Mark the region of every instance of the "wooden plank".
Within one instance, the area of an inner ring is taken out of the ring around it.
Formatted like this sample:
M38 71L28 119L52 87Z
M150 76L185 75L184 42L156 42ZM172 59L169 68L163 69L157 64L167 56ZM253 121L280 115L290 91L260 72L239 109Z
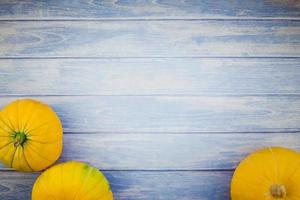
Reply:
M212 170L233 170L241 160L250 153L258 149L271 146L282 146L300 151L300 144L299 133L273 133L264 134L260 133L244 134L208 134L135 134L64 134L64 148L60 161L77 160L87 162L103 170ZM9 168L0 165L0 169L7 169Z
M271 146L283 146L300 151L300 143L299 134L290 133L280 133L272 134L267 134L174 134L99 134L66 134L64 140L64 149L61 161L74 160L79 160L88 162L102 169L115 169L119 170L136 169L159 170L163 169L170 170L180 170L233 169L248 154L260 148Z
M148 21L50 21L46 22L42 21L4 22L0 23L1 30L0 35L0 57L199 57L203 56L208 57L222 56L239 57L262 57L266 56L275 57L299 57L300 53L300 21L227 21L221 20L199 21L195 20L181 21L153 21Z
M170 132L250 132L299 131L300 117L300 100L299 96L278 96L184 96L180 97L176 96L75 96L32 97L51 105L59 115L62 121L65 132ZM16 99L14 96L9 98L0 98L0 107L2 107L11 101Z
M266 1L256 0L246 0L242 1L234 0L229 1L225 0L211 1L183 1L177 0L155 1L151 0L135 1L116 1L112 0L106 1L90 1L86 0L72 1L35 1L30 0L21 2L16 0L6 0L0 2L0 17L3 19L60 19L73 18L78 19L94 18L98 19L109 18L192 18L240 18L251 17L284 18L298 18L300 15L299 2L295 0L270 0Z
M105 171L104 173L110 182L115 199L118 200L124 199L129 200L145 200L154 199L161 200L208 200L212 198L215 200L220 200L229 199L229 186L232 172L169 172L171 171L163 172L148 172L114 171ZM21 173L13 172L0 172L0 195L2 200L14 200L18 199L26 200L30 200L32 186L38 174Z
M37 59L4 59L0 60L0 86L0 94L3 95L183 95L250 94L300 94L300 59L220 59L203 58L199 59Z

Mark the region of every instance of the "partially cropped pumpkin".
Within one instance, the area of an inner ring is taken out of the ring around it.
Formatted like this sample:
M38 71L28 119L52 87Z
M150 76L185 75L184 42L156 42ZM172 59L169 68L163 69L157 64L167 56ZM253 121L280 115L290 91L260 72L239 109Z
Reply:
M246 159L241 162L234 173L231 185L231 199L234 200L300 200L300 154L290 149L279 147L271 147L256 151L247 157Z
M113 200L113 195L110 189L109 183L105 177L97 168L93 167L88 164L80 162L74 161L70 161L68 162L62 163L54 166L48 169L38 177L33 187L32 194L32 200L96 200Z
M25 99L17 100L4 107L0 112L0 159L5 165L21 171L39 171L46 168L55 162L60 156L62 149L62 125L56 113L47 105L35 100Z

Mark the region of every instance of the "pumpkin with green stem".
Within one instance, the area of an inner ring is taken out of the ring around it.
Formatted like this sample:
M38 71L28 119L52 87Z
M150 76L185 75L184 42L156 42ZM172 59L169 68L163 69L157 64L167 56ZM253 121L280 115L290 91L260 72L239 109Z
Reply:
M40 171L52 165L60 156L62 149L62 126L60 120L54 111L47 105L39 101L28 99L21 99L13 102L4 107L0 112L0 161L6 165L20 171Z

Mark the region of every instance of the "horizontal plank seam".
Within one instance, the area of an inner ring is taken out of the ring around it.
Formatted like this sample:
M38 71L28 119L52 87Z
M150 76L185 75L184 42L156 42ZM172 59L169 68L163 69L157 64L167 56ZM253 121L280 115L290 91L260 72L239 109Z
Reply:
M231 172L235 170L234 168L213 168L209 169L209 168L207 169L100 169L101 171L106 172ZM0 172L17 172L16 170L9 168L2 168L1 170L0 168ZM37 173L39 172L35 172L33 173Z
M174 18L170 17L162 18L164 17L154 18L156 17L150 18L140 18L136 17L125 18L127 17L119 18L41 18L11 18L1 17L0 15L0 21L10 21L14 22L15 21L27 21L31 22L38 21L300 21L300 17L218 17L220 18L212 17L202 17L204 18L198 17L200 18L194 17L180 17Z
M1 61L2 60L11 59L82 59L93 60L100 59L98 60L109 59L197 59L204 58L215 59L213 58L220 59L299 59L300 55L294 56L283 56L277 55L275 56L142 56L136 57L126 56L122 57L110 56L78 56L0 56Z
M226 135L233 134L244 134L242 135L251 134L299 134L300 132L300 128L293 128L293 130L289 130L283 131L284 129L276 131L206 131L200 132L202 131L192 132L180 132L160 131L151 131L153 132L147 131L98 131L100 132L94 131L80 131L76 132L72 131L64 131L65 136L66 135L87 135L87 134L91 135L112 134L116 135L120 134L121 135L123 134L138 135L142 134L147 135L186 135L186 134L193 135L199 135L197 134L205 135L209 135L213 134L218 135L228 134Z
M19 57L20 56L16 57L9 56L1 57L0 55L0 60L41 60L39 59L48 60L58 60L56 59L63 60L145 60L152 61L153 59L164 60L195 60L200 58L201 59L230 59L242 60L240 59L248 60L252 59L265 60L263 59L270 60L295 60L300 61L300 56L298 57L286 57L288 56L282 57L266 57L260 56L262 57L252 56L245 57L243 56L235 56L237 57L230 56L232 57L224 56L212 56L208 57L206 56L186 57L112 57L84 57L80 56L76 57L72 57L50 56L51 57L46 56L32 57L33 56Z
M258 93L254 94L248 93L243 94L225 93L209 94L211 93L195 94L10 94L0 93L0 99L3 98L14 97L18 98L19 97L175 97L179 98L200 97L295 97L300 98L300 93L277 93L279 94L269 93L271 94L265 93L260 94Z

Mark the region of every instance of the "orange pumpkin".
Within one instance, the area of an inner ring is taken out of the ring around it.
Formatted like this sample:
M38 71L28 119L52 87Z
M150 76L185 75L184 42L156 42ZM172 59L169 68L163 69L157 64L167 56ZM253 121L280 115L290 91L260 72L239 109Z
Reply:
M56 113L47 105L35 100L27 99L23 99L21 100L16 100L3 108L0 113L0 159L5 165L21 171L39 171L46 168L55 162L60 156L62 149L62 125Z
M107 180L103 174L96 168L89 165L85 163L73 161L62 163L54 166L48 169L38 177L33 187L32 194L32 200L113 200L113 195L110 189L109 184Z
M231 184L231 199L234 200L300 200L300 154L290 149L279 147L271 147L269 148L262 149L253 153L241 162L235 171L233 177Z

